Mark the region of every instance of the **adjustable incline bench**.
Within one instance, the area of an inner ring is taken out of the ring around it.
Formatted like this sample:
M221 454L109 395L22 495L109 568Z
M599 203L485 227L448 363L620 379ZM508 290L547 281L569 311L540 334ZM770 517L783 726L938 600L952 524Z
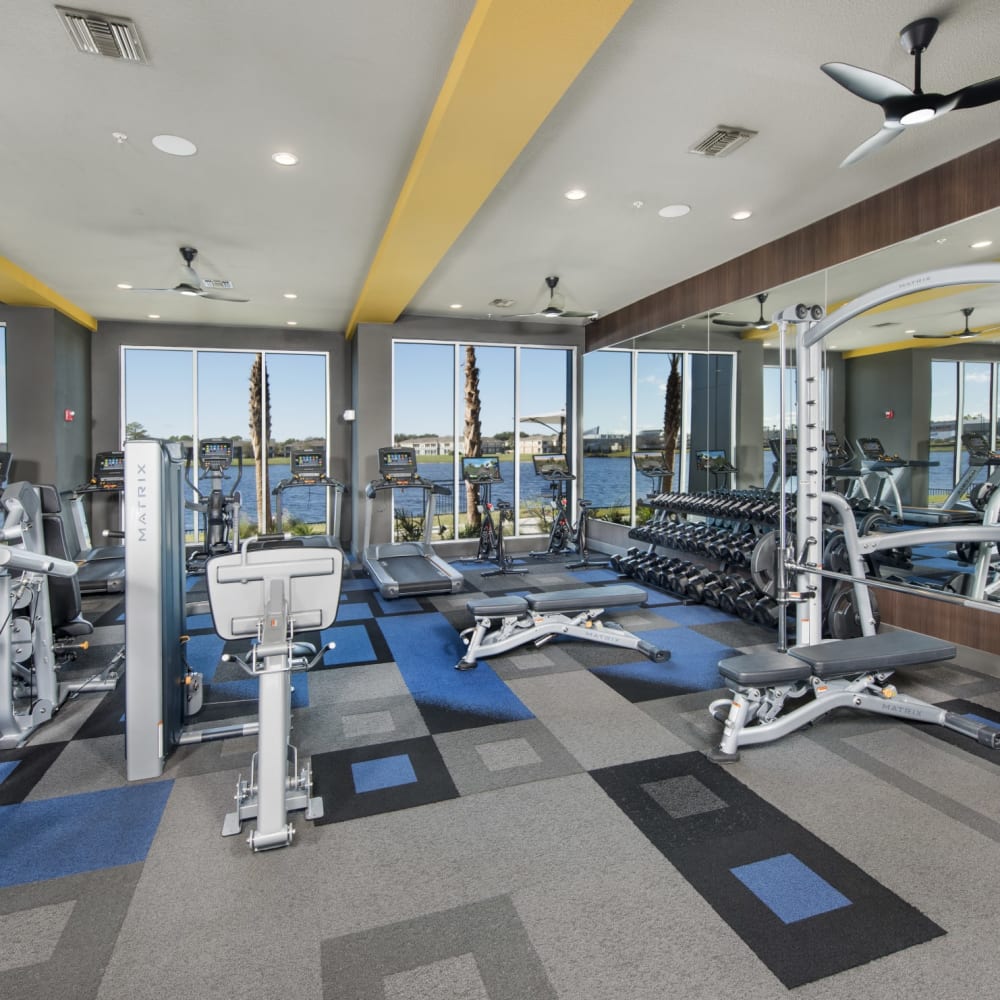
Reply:
M455 669L463 670L476 667L478 658L500 654L529 643L540 647L559 635L637 650L654 662L664 662L671 654L634 635L616 623L597 620L606 609L640 604L648 598L644 589L630 585L620 585L582 588L549 593L477 599L467 602L467 608L476 620L475 626L464 631L461 636L468 648Z
M739 760L738 747L773 741L806 725L837 708L845 707L947 727L993 749L1000 749L1000 727L976 721L899 693L886 682L896 668L951 659L957 654L954 646L942 640L898 629L873 635L792 647L787 654L769 653L743 655L720 660L719 669L734 697L713 702L708 711L725 724L721 744L708 754L711 759L722 764ZM814 698L784 715L780 714L787 698L799 698L811 693Z

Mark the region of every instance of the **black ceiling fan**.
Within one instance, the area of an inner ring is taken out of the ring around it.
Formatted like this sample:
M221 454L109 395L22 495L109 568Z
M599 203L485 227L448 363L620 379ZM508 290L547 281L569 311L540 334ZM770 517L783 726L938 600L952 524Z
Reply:
M935 340L948 339L966 339L978 336L982 331L974 331L969 329L969 319L974 310L974 307L963 307L961 311L965 318L965 323L964 330L955 333L945 334L914 334L912 339L931 339Z
M573 318L594 319L597 315L596 311L574 311L566 309L556 303L556 288L560 279L556 276L549 276L545 278L545 283L549 289L549 301L545 307L535 312L527 314L519 314L517 318L543 317L548 318ZM561 294L559 299L565 301Z
M213 290L213 283L204 281L193 268L193 263L198 253L197 249L189 246L181 246L179 251L184 262L182 269L183 278L180 283L172 287L156 288L133 288L132 291L145 292L171 292L192 297L198 297L221 301L244 303L250 301L247 299L218 294ZM229 283L216 283L215 288L220 284L224 286Z
M841 162L840 167L851 165L896 138L909 126L923 123L956 109L979 107L1000 100L1000 77L967 86L947 95L923 92L921 88L921 56L931 43L939 25L938 18L928 17L911 22L899 32L900 44L915 60L913 90L884 75L845 63L835 62L823 64L820 69L853 94L882 108L885 119L881 130L861 144Z
M713 325L734 327L746 329L753 329L762 330L767 329L772 325L770 321L765 319L763 310L764 304L768 297L768 292L763 292L755 295L760 307L760 314L757 320L751 322L717 319L710 317Z

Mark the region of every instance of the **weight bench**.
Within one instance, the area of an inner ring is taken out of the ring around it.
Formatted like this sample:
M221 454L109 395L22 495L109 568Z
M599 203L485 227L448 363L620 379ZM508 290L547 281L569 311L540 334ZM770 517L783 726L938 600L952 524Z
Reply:
M975 721L902 694L886 682L896 668L951 659L957 654L954 646L941 640L898 629L874 635L793 647L785 655L777 652L730 657L719 662L719 669L734 697L714 701L708 711L725 726L720 745L709 753L709 758L722 764L739 760L738 747L774 741L841 707L900 717L908 720L945 726L993 749L1000 749L1000 727ZM781 716L786 699L810 695L813 699Z
M463 670L477 667L477 658L500 654L529 643L539 648L559 635L637 650L656 663L666 661L670 654L631 633L616 623L597 620L606 609L640 604L648 598L644 589L632 585L621 584L595 588L591 587L547 593L477 599L467 602L467 608L476 620L475 626L464 631L461 636L468 648L455 669Z

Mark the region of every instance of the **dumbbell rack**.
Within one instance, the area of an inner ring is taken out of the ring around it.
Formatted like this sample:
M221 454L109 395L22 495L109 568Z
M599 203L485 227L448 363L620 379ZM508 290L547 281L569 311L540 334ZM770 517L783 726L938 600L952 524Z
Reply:
M645 502L654 512L650 521L629 531L629 539L649 543L645 551L633 546L624 555L612 557L609 565L616 571L681 598L686 603L702 603L764 626L777 628L781 608L776 596L775 563L777 531L781 508L779 495L761 488L736 491L720 490L694 494L664 493ZM823 633L834 638L848 638L861 633L849 585L839 585L824 591ZM837 540L843 533L831 526L824 530L824 562L838 563ZM884 522L884 512L857 510L860 534ZM793 552L796 511L795 495L785 497L785 517ZM882 562L897 566L905 564L909 552L902 549L886 553ZM872 596L873 614L879 615Z
M682 598L686 603L704 603L746 620L777 628L779 603L759 585L751 571L755 553L763 537L778 525L779 495L765 490L752 489L735 491L722 490L691 494L664 493L645 501L655 512L648 523L630 530L628 538L649 544L645 551L633 546L625 555L612 558L611 565L617 572ZM787 499L787 523L794 526L794 496Z

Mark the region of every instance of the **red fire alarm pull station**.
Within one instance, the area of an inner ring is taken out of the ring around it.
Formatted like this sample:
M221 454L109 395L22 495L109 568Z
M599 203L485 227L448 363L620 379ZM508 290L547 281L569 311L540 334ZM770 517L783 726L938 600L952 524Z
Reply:
M75 418L75 411L71 409L64 409L64 418L65 422L73 422Z
M884 413L885 419L894 419L894 410L888 408Z

